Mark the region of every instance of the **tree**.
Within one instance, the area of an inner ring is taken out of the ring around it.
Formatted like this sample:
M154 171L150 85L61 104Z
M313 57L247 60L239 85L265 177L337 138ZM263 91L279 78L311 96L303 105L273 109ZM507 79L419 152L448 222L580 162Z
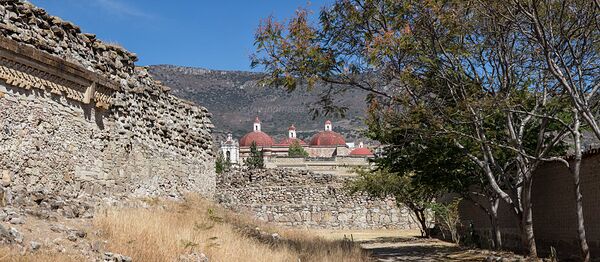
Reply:
M229 169L229 165L230 166L228 162L224 157L222 153L220 152L217 157L215 164L216 172L218 174L220 174Z
M256 144L257 143L253 141L250 147L250 153L249 157L245 159L245 165L250 169L260 169L264 168L264 163L262 150L259 150Z
M460 224L460 218L459 207L461 200L460 198L457 198L448 203L443 203L435 202L430 204L429 207L434 214L437 223L441 226L443 230L446 230L450 232L452 241L459 245L460 241L460 236L458 231L458 227Z
M547 1L511 0L509 5L505 6L509 18L519 25L520 32L526 37L528 44L537 50L535 58L539 60L538 70L543 70L553 77L554 92L565 95L571 103L573 114L570 132L574 142L574 159L572 164L566 161L562 161L570 170L574 180L576 204L576 213L578 220L577 228L580 247L583 261L590 261L590 255L585 233L582 196L580 188L580 170L583 148L581 130L585 124L600 140L600 126L598 122L598 115L600 80L600 26L599 21L600 1L569 1L565 0Z
M403 204L411 209L421 224L423 232L428 235L424 211L428 207L435 206L433 201L445 193L453 192L470 197L468 193L477 182L476 167L462 154L460 150L444 137L437 136L427 128L428 122L421 121L419 112L415 111L393 112L387 111L384 118L380 115L382 111L372 107L366 120L369 125L369 136L385 144L381 157L373 159L376 169L371 173L359 172L360 177L355 183L353 190L364 191L376 196L393 195L398 202ZM452 231L456 233L456 227Z
M492 241L494 248L499 249L503 246L498 223L498 212L499 198L490 187L488 182L482 175L478 174L479 170L462 152L451 140L444 136L439 136L435 130L429 126L429 122L424 120L428 117L418 110L405 110L401 112L394 112L381 110L376 106L369 110L368 120L369 128L369 136L373 139L380 141L386 145L381 156L375 160L377 166L388 168L398 173L404 173L408 172L414 174L413 179L422 185L438 189L443 192L452 192L458 194L465 200L470 201L485 212L488 216L492 229ZM488 202L481 204L481 199ZM504 171L509 172L508 168Z
M428 224L428 218L426 213L428 205L436 198L440 196L441 192L434 188L428 187L421 184L412 179L411 174L397 174L385 169L372 170L371 169L357 169L358 177L354 180L349 182L347 186L351 193L364 192L374 197L384 198L389 196L394 198L399 207L405 206L410 209L419 224L422 237L430 237L430 230Z
M297 140L296 140L292 142L292 143L289 147L288 152L288 156L293 157L308 157L309 155L300 144Z
M565 116L564 98L547 70L540 70L539 48L532 48L530 37L523 33L521 20L513 19L515 15L527 14L526 9L537 5L529 3L517 10L508 8L506 3L499 1L446 1L338 0L320 12L318 25L309 24L306 11L300 9L287 25L270 18L262 22L256 34L257 53L252 57L253 66L263 66L268 73L263 83L283 86L292 91L302 84L312 87L317 83L326 83L331 90L325 94L341 92L352 87L369 91L368 103L382 112L416 112L419 120L429 124L419 131L433 130L435 134L426 139L438 136L447 140L479 170L475 173L485 179L485 192L491 199L498 198L507 203L519 219L523 243L532 257L537 257L531 207L531 189L533 173L539 164L546 161L560 161L560 144L568 134L574 134L572 120L578 117ZM319 103L326 112L335 111L331 96L324 95ZM587 92L597 93L597 88L589 88ZM561 16L548 16L556 22ZM598 48L598 43L591 40L593 47ZM584 61L598 62L592 58Z

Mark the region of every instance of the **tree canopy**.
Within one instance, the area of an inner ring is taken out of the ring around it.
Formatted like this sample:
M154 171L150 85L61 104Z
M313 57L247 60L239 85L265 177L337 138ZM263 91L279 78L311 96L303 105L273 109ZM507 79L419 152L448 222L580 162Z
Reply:
M581 160L581 129L588 128L600 136L596 113L599 107L600 71L598 52L600 48L599 1L569 0L515 0L503 1L423 0L337 0L320 12L316 23L311 23L307 10L301 9L286 22L276 21L271 17L261 22L256 34L256 52L252 58L252 65L264 68L266 73L263 83L293 90L305 86L310 89L320 82L330 88L316 105L326 113L341 113L344 109L335 107L334 94L350 89L359 89L371 92L366 101L369 106L369 135L386 145L382 159L376 161L386 172L402 177L410 175L411 181L420 180L419 185L426 185L428 175L438 172L454 181L439 186L479 184L490 199L500 199L509 205L520 222L523 242L531 256L537 256L532 217L531 188L534 170L543 162L558 161L571 169L576 187L578 230L583 259L589 261L579 187L579 168ZM572 140L576 162L572 165L562 157L566 152L566 140ZM432 160L432 165L421 165L428 159Z
M245 160L245 165L250 169L260 169L264 168L264 162L262 150L259 150L257 146L256 142L253 141L250 147L250 154Z
M294 140L288 149L288 156L293 157L308 157L309 155L307 151L305 150L304 149L297 140Z

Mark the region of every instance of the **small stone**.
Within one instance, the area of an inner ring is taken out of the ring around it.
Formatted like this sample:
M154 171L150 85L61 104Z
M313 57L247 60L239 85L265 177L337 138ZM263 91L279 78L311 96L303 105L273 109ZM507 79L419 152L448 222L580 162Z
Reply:
M70 232L67 237L67 239L73 242L77 241L78 237L72 232Z
M85 238L87 234L85 231L81 230L76 230L75 233L76 236L80 238Z
M30 241L29 245L32 251L36 251L37 250L41 247L41 243L34 241Z
M11 179L10 171L8 170L3 170L2 175L2 182L1 180L2 186L6 187L10 186L12 180Z
M275 241L277 241L281 239L280 235L277 233L273 233L272 235L271 233L271 238Z
M13 238L11 232L5 228L1 223L0 226L0 242L3 241L8 242L12 242Z
M16 217L11 218L9 221L11 224L24 224L24 220L22 218Z
M11 236L14 240L15 242L20 244L21 243L23 242L23 237L21 233L15 228L11 227L9 230L9 232Z
M0 221L5 221L5 220L8 216L8 214L2 210L0 210Z
M180 255L177 261L178 262L209 262L209 260L207 256L203 253L199 253L191 252L192 253Z
M69 206L65 206L63 209L62 213L64 217L69 218L75 218L75 215L71 207Z

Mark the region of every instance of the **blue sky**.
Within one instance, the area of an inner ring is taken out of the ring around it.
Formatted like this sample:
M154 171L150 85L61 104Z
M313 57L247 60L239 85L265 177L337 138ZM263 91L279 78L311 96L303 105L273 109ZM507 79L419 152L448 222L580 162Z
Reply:
M72 22L80 26L84 32L93 33L104 41L118 43L139 56L138 65L169 64L227 70L250 70L249 56L254 51L253 36L260 19L273 15L278 19L290 18L299 6L308 7L317 15L319 9L333 0L313 0L309 3L305 0L170 0L29 0L34 4L45 9L51 14Z

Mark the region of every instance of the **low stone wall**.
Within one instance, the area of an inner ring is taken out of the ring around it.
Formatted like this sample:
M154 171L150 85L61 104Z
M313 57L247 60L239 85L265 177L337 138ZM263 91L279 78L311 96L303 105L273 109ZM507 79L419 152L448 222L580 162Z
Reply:
M215 191L214 158L212 147L210 114L203 108L169 95L169 89L151 78L145 69L134 65L137 56L120 47L103 43L91 34L85 34L76 26L27 3L18 1L1 1L0 6L0 139L0 206L43 208L76 217L91 215L90 207L98 203L118 203L129 196L167 196L178 197L187 192L195 192L211 198Z
M362 157L344 156L337 156L332 158L324 160L322 159L312 160L308 160L304 158L284 157L276 157L265 160L265 167L268 168L292 169L303 170L308 170L317 173L347 176L355 175L354 168L367 166L370 164L367 158Z
M364 195L349 195L343 188L345 181L353 178L324 174L318 174L304 171L280 169L266 169L265 170L235 171L217 175L217 191L216 198L219 203L229 208L249 212L260 220L271 222L284 226L308 228L349 229L366 229L395 228L402 229L417 228L413 221L407 208L398 208L395 201L391 199L382 200L370 198Z

